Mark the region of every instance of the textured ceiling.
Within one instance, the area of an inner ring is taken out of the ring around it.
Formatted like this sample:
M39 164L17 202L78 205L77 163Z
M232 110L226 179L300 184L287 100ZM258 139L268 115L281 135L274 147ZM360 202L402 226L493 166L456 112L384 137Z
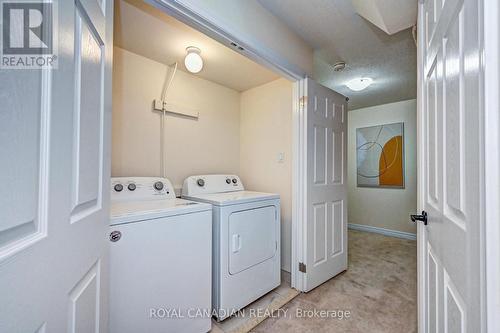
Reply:
M416 98L416 49L410 28L390 36L358 15L355 10L350 0L258 0L262 5L283 21L314 48L314 78L320 83L350 98L349 108L353 109ZM345 82L357 77L371 77L375 82L365 90L358 92L351 91L345 86ZM342 72L334 72L331 65L340 60L347 62L347 68Z
M185 49L189 46L195 46L201 49L204 62L204 69L196 75L203 78L220 84L238 91L244 91L279 78L278 75L221 44L140 0L116 0L115 4L114 41L117 46L148 58L169 65L177 61L180 69L187 71L184 66Z

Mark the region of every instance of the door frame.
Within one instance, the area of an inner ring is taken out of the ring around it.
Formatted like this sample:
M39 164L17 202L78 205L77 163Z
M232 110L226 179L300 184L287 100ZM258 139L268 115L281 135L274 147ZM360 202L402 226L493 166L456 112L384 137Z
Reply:
M498 95L500 88L500 66L498 60L500 56L500 6L497 0L479 0L479 11L481 43L481 72L480 83L483 103L481 105L484 117L481 124L484 135L482 138L484 163L481 172L483 178L488 180L481 190L482 202L480 226L481 230L481 250L482 308L481 314L484 328L483 332L496 332L500 331L500 282L500 222L500 157L500 99ZM425 18L422 14L425 0L419 0L417 24L418 28L417 67L417 142L420 143L425 132L423 118L424 105L423 105L425 90L423 78L424 72L424 51L425 43L423 29ZM424 275L425 253L427 241L424 224L417 224L417 257L418 266L417 270L418 288L418 324L419 332L425 332L427 313L427 309L423 303L426 279ZM422 180L425 160L422 144L417 144L417 178ZM418 211L422 210L424 200L423 181L417 181L417 203Z
M174 0L145 0L146 2L167 13L182 22L203 33L248 58L273 71L293 82L292 98L293 102L292 119L292 214L291 269L291 286L300 291L305 291L303 275L299 271L299 262L303 262L303 258L305 242L305 227L304 218L305 206L304 202L305 192L305 170L304 155L307 151L303 134L303 114L300 105L300 99L305 93L304 80L308 74L297 66L288 62L286 58L274 53L257 41L235 30L231 27L206 14L202 16L193 8Z
M419 0L418 5L417 30L417 132L417 211L420 212L423 206L424 200L424 193L421 179L423 179L424 159L423 145L419 143L423 140L424 131L423 122L423 117L424 85L422 77L424 72L423 67L423 60L424 54L423 49L425 45L424 34L422 31L425 23L425 19L422 14L424 0ZM426 259L425 250L425 245L427 241L425 232L425 226L421 223L417 223L417 305L418 311L417 318L418 322L417 325L419 333L424 333L426 327L425 323L427 317L426 308L423 301L425 294L425 286L426 280L423 269L425 264L422 259Z
M484 113L484 131L485 135L484 142L485 156L484 170L486 182L483 195L485 200L484 215L485 224L484 229L484 251L486 259L484 271L485 281L485 289L486 324L488 332L500 332L500 319L498 315L500 311L500 260L500 215L500 118L499 114L500 106L500 99L498 95L500 88L500 65L498 59L500 59L500 5L497 0L482 0L480 4L484 25L480 28L483 36L482 47L483 55Z

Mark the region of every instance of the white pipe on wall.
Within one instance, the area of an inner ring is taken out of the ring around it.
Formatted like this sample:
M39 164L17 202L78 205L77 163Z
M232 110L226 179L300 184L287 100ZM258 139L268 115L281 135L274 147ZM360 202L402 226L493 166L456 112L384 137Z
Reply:
M165 126L166 110L163 106L162 111L161 119L160 140L161 140L160 145L160 165L161 175L164 179L166 176L166 166L165 139ZM161 96L161 100L163 104L165 103L167 94L170 87L175 76L177 69L178 65L176 61L173 65L168 66L168 69L164 85Z

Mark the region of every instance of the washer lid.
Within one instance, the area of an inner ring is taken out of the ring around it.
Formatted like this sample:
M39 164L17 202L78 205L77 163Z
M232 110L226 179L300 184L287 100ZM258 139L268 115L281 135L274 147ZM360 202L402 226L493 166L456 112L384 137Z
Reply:
M279 194L268 193L249 191L236 191L234 192L217 193L207 194L201 194L194 196L183 196L184 198L194 200L205 202L213 205L222 206L247 203L259 201L275 199L279 199Z
M111 204L110 225L113 225L140 221L160 218L211 210L211 206L208 204L174 198L176 199L152 200L113 202Z

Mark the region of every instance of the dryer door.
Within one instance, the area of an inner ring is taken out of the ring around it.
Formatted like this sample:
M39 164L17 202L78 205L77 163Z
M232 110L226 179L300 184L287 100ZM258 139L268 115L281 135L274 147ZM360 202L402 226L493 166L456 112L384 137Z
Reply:
M273 257L277 251L277 237L276 233L277 214L277 207L272 205L252 209L234 212L229 215L229 231L228 240L229 273L233 275L267 260Z

